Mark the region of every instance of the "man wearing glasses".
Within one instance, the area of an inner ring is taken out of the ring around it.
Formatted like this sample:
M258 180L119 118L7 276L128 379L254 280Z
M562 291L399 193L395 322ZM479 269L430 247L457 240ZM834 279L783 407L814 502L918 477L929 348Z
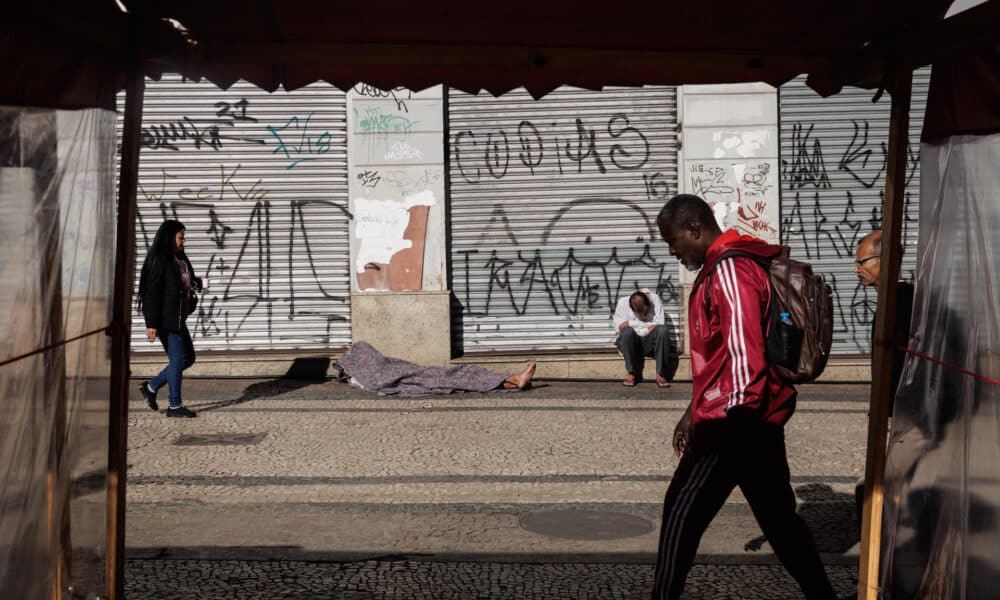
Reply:
M914 286L906 282L898 282L894 331L892 339L885 341L893 348L892 357L892 374L890 391L889 416L893 414L895 393L901 376L905 355L899 348L908 346L909 334L914 293ZM863 286L875 288L878 294L878 283L881 267L882 231L875 231L862 238L857 247L854 270ZM862 477L856 484L855 494L857 521L860 528L863 506L863 494L864 478ZM875 343L875 319L873 315L871 334L873 347Z
M897 285L897 300L895 325L893 339L885 341L894 349L892 363L892 379L891 388L893 397L899 381L906 352L899 351L898 347L906 347L908 343L914 293L914 285L900 281ZM857 247L854 269L862 285L874 287L878 294L878 283L881 265L882 231L875 231L862 238ZM873 316L872 325L872 339L874 345L875 321ZM892 413L892 400L890 400L890 417Z

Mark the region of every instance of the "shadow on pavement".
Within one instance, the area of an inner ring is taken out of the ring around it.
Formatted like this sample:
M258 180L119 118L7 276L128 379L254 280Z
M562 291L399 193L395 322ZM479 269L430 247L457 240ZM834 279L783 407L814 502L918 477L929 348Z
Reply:
M192 403L192 407L200 412L207 412L241 404L257 399L278 396L313 384L325 382L331 359L327 357L302 357L295 359L285 374L277 379L252 384L246 387L238 398L207 403L198 405Z
M796 494L801 501L798 510L799 515L805 520L814 537L818 551L822 553L839 554L846 552L860 540L854 509L855 498L850 494L835 492L829 485L820 483L807 483L796 488ZM761 535L747 542L744 547L746 551L759 551L767 540L765 536Z

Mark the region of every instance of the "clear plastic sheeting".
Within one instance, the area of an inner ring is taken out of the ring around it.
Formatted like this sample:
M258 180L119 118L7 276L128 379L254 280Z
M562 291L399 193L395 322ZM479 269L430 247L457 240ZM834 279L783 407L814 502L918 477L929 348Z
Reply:
M910 348L897 393L887 455L880 587L884 598L937 600L995 598L1000 591L1000 359L1000 134L985 136L955 136L937 144L923 144L921 151L921 195L918 263Z
M0 106L0 598L96 598L104 595L110 355L110 339L105 333L110 320L114 250L114 112L101 110L61 111Z

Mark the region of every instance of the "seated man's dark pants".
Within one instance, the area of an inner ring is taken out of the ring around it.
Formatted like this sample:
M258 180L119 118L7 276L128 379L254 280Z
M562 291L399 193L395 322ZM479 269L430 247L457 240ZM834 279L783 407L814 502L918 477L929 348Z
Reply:
M615 344L624 357L627 372L639 378L643 376L644 357L655 357L657 375L668 377L668 368L671 350L670 335L668 328L664 325L657 325L655 330L644 336L639 336L633 327L629 326L620 331Z

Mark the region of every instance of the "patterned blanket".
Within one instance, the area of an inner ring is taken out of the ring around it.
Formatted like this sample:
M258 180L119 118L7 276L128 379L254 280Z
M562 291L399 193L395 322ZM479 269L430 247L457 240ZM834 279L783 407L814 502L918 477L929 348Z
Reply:
M364 341L354 343L343 357L337 362L350 376L354 384L367 391L404 397L413 397L460 392L479 392L498 391L506 377L475 365L460 365L449 367L420 366L401 359L384 356Z

